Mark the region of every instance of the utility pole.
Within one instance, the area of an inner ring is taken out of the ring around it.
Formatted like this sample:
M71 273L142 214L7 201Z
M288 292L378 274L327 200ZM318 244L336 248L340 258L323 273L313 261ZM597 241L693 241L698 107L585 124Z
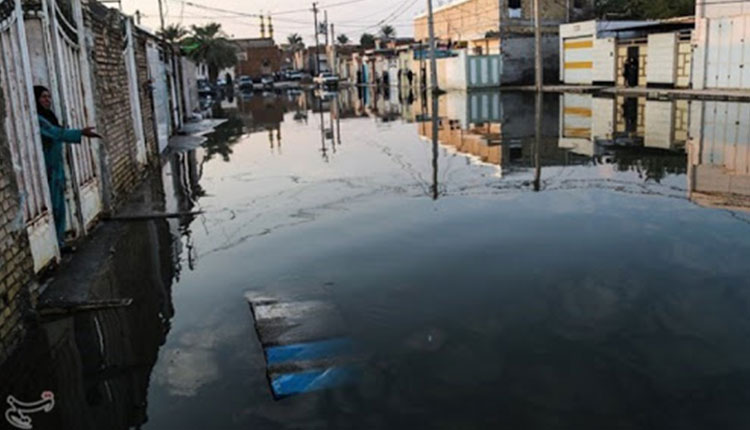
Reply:
M165 21L164 17L163 10L162 0L158 0L158 4L160 20L160 28L162 33L162 35L165 29Z
M429 41L429 45L431 61L431 88L433 93L437 93L438 91L437 73L436 60L436 49L435 45L434 24L434 20L432 4L432 0L427 0L428 10L428 21Z
M316 46L315 53L316 58L315 59L315 76L319 75L320 71L319 45L319 30L317 18L318 11L316 2L314 2L313 5L314 20L315 32L314 31L315 37L315 42Z
M498 53L500 68L499 66L498 70L501 76L498 76L498 81L501 86L502 84L502 61L503 51L502 47L504 36L503 38L504 16L504 5L507 0L498 0Z
M535 36L535 79L536 91L538 92L542 91L543 81L542 56L541 25L539 0L534 0L534 14Z
M329 41L328 24L327 11L328 10L324 11L324 23L326 30L325 39L325 41L326 49L329 45Z
M330 24L330 28L331 38L332 42L331 47L332 52L331 57L331 63L332 71L334 75L338 75L337 55L336 50L336 44L334 24Z

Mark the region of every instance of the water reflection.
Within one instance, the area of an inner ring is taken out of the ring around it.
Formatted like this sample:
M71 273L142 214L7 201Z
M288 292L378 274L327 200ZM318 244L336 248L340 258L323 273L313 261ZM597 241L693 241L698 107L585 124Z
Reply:
M94 245L80 250L82 260L96 261L95 268L85 261L70 267L71 271L93 271L89 294L90 299L110 299L133 298L131 306L90 311L63 312L43 317L38 327L33 329L19 349L0 369L0 395L4 400L9 394L26 401L37 399L42 391L51 390L55 397L55 407L48 413L37 413L32 416L34 429L120 429L139 428L148 421L147 408L151 371L157 360L158 352L170 329L175 312L172 302L172 283L175 275L173 238L166 220L152 220L129 224L112 248L103 252ZM164 210L164 197L159 186L144 193L146 205L156 210Z

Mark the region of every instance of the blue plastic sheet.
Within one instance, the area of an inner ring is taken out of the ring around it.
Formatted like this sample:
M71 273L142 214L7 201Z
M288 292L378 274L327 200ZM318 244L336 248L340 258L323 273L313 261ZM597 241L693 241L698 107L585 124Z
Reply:
M284 374L273 377L271 381L272 389L276 397L283 397L337 387L355 382L359 376L359 371L357 367L353 366L336 366L325 369L307 371L303 372Z
M352 341L347 338L337 338L326 340L271 347L266 349L266 354L268 365L271 366L278 364L297 361L310 361L333 358L350 354L353 350Z

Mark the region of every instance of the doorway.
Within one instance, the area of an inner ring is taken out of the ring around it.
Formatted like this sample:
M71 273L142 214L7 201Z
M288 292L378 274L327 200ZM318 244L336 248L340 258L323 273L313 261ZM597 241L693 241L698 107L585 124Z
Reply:
M637 46L629 46L627 52L627 56L625 64L624 73L625 82L627 87L637 87L640 73L639 66L640 48Z

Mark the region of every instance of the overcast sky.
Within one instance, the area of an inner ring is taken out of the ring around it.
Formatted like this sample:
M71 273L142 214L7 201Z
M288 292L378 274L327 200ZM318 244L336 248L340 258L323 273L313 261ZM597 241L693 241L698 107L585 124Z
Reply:
M234 38L259 37L260 18L204 9L189 5L189 3L246 14L269 14L273 15L274 37L277 43L284 43L289 34L298 33L304 37L306 43L310 44L314 39L312 2L303 0L162 0L167 24L180 23L184 26L214 22L220 22L225 32ZM328 10L328 22L335 24L336 35L343 33L356 42L363 32L377 33L382 25L389 24L395 27L398 36L413 36L412 18L426 9L426 0L320 0L318 6L321 11ZM122 0L122 6L125 13L132 14L139 9L142 15L142 25L155 30L159 28L158 0ZM435 7L449 0L432 0ZM322 11L319 15L319 20L323 19Z

